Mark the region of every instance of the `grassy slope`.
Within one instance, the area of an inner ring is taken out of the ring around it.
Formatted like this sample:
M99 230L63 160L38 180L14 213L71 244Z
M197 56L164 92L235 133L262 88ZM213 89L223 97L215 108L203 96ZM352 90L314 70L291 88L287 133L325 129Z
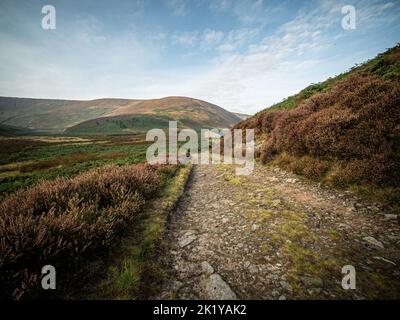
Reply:
M69 128L65 131L69 135L77 136L98 135L113 135L136 134L144 133L154 128L161 129L167 129L169 126L169 121L177 120L179 128L190 128L196 130L219 127L216 122L204 122L193 119L188 116L176 116L176 118L172 118L168 114L156 115L127 115L107 117L99 118L83 122L75 126ZM216 124L214 127L210 125L212 123Z
M139 115L164 119L174 119L184 121L188 127L193 123L199 126L210 127L229 127L239 122L241 118L217 106L201 100L184 97L169 97L160 99L142 100L114 99L101 99L88 101L12 98L0 97L0 122L3 124L59 133L68 128L78 134L87 132L96 134L103 129L112 134L124 133L137 130L124 120L126 115ZM106 117L117 117L118 123L112 124L102 121ZM93 126L93 119L97 119L98 125Z
M294 113L290 110L298 110L312 104L312 99L327 95L339 84L356 77L360 79L379 79L395 85L400 82L400 44L366 62L356 66L344 73L317 84L312 84L295 95L289 97L281 102L259 112L254 116L236 125L237 128L255 128L258 143L261 147L261 155L269 147L276 145L276 139L287 139L292 140L297 138L296 131L291 138L282 136L282 127L290 124L296 129L295 122L291 123L289 117L298 117L301 113ZM318 157L307 153L295 152L287 148L286 150L280 150L269 161L284 168L337 187L343 187L352 189L374 200L392 203L398 201L397 190L394 186L385 187L378 185L366 183L349 183L337 178L351 159L340 153L336 154L338 161L335 157L322 155ZM330 125L336 126L343 120L342 115L333 111L332 115L337 117L336 122L331 120ZM350 119L344 123L343 130L347 130L358 123ZM365 139L372 141L372 135L382 132L368 129ZM392 116L398 115L398 110L391 108ZM395 131L387 134L393 139L396 135ZM329 131L321 132L321 136L326 137ZM350 116L358 118L357 110ZM344 110L346 106L342 105L337 111ZM379 118L374 126L379 128ZM273 113L280 112L275 119ZM320 172L310 169L321 168ZM279 122L279 116L286 119ZM337 145L331 145L333 150ZM395 168L397 163L391 163ZM360 95L357 99L363 99ZM281 127L277 129L277 123ZM271 135L273 131L273 140Z
M285 99L281 102L275 104L257 113L254 117L257 117L260 113L278 110L290 110L296 108L304 101L317 93L329 92L333 85L338 81L357 73L364 75L377 75L386 80L400 80L400 44L395 47L390 49L365 63L355 66L348 71L319 83L309 85L298 93Z
M29 135L38 134L36 131L25 128L17 127L9 125L0 124L0 136L4 136L8 137L17 136Z
M107 135L128 134L145 132L154 128L164 128L168 127L168 119L162 118L157 116L139 115L129 115L125 116L119 116L107 117L90 120L69 128L66 131L67 134L78 135Z
M0 121L4 124L27 128L42 130L56 130L61 131L67 127L83 121L102 116L111 112L119 106L124 104L126 100L114 99L107 99L87 101L61 100L0 97Z
M112 163L120 165L137 163L145 160L145 155L148 144L144 141L143 137L127 136L125 137L113 137L91 139L65 138L46 138L27 137L4 139L0 139L0 199L7 193L13 192L19 188L29 186L41 180L53 179L59 176L66 177L71 177L92 168Z

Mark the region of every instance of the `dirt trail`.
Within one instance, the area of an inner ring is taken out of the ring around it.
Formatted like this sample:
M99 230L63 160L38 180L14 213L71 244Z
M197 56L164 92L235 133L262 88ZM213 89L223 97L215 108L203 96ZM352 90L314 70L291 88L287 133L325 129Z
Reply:
M327 299L399 298L400 284L400 238L398 217L386 214L377 206L364 204L352 194L323 188L312 182L277 169L256 165L253 174L249 176L235 176L233 167L220 165L196 165L186 191L171 218L167 238L171 258L170 275L159 298L170 299L308 299L312 298ZM344 265L353 265L356 271L356 290L344 290L341 285L343 275L341 271Z

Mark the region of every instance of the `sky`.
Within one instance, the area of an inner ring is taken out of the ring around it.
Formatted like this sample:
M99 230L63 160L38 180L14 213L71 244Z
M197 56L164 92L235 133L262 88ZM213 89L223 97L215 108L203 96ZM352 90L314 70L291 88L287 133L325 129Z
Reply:
M355 65L371 58L400 42L400 0L335 0L285 0L115 0L111 1L93 0L0 0L0 96L63 99L129 98L136 99L149 99L170 96L187 96L208 101L231 111L252 114L282 100L307 86L343 72ZM43 5L53 5L56 11L56 29L42 29ZM342 24L344 5L353 5L356 11L355 29L343 29Z

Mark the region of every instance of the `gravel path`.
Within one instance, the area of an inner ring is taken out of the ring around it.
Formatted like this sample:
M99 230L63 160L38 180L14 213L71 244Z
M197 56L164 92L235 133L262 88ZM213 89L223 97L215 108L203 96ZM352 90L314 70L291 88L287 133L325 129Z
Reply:
M400 238L398 216L383 213L379 206L363 203L351 193L322 188L317 184L280 170L257 165L251 176L236 176L232 167L224 165L196 165L186 191L171 218L167 235L170 256L169 277L159 298L166 299L346 299L399 298L400 286ZM356 271L356 290L343 290L342 285L342 267L346 265L353 265Z

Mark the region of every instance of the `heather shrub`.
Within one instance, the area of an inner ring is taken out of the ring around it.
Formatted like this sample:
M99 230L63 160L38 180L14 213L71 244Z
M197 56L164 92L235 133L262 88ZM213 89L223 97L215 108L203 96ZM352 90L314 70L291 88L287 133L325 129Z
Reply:
M176 168L161 168L144 164L119 167L110 165L92 170L70 179L59 178L52 181L44 181L36 185L8 196L0 203L0 247L1 251L0 270L0 282L2 298L12 298L16 299L34 297L39 293L41 267L47 264L55 265L57 272L64 271L70 273L90 257L99 255L107 250L123 233L135 219L145 203L162 184L163 170L172 174Z
M347 77L334 85L328 93L317 93L302 102L299 107L292 110L283 110L261 113L257 121L253 120L253 124L260 125L261 132L268 135L261 151L261 161L268 162L284 152L297 157L309 156L313 158L337 161L345 163L341 179L345 183L361 183L368 182L383 185L399 186L400 176L400 83L395 81L387 81L374 76L364 76L357 75ZM320 163L313 164L309 166L293 170L309 176L319 176L319 172L327 171L326 166Z
M273 161L273 163L285 169L293 172L297 174L306 176L307 178L314 179L321 179L331 169L332 165L331 161L319 159L308 156L304 156L300 157L292 156L284 152L276 157Z

